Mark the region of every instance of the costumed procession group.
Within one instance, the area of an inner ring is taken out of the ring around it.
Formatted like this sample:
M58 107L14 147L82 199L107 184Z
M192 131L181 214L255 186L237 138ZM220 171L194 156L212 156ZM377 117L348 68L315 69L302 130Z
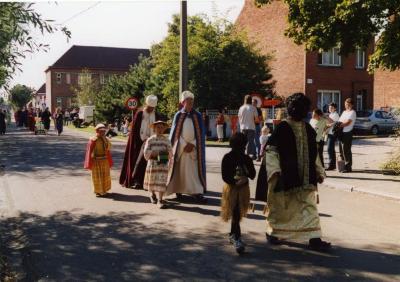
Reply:
M286 99L288 118L280 122L269 137L263 148L263 156L257 183L255 200L266 202L265 211L267 226L266 233L267 241L271 244L279 244L284 240L306 240L310 249L318 251L329 251L331 244L322 240L321 226L317 206L318 198L316 186L324 181L325 173L317 150L316 131L305 120L310 109L310 101L304 94L296 93ZM144 108L136 113L126 148L124 159L119 181L121 185L127 188L146 189L149 193L150 202L161 208L169 207L164 197L175 193L178 201L184 195L190 195L200 203L206 203L206 192L205 131L201 114L193 108L194 94L185 90L180 97L182 108L175 114L168 139L163 133L168 129L168 125L156 110L157 96L151 95L146 97ZM250 205L250 195L249 180L257 177L252 158L245 154L248 138L246 130L241 128L242 132L234 133L229 140L231 151L223 157L221 167L224 184L221 205L221 217L226 222L231 221L231 230L229 234L229 240L239 254L243 253L245 248L241 235L240 221L248 212ZM105 137L106 127L100 123L96 128L96 136L90 138L87 148L85 160L85 168L90 169L95 194L99 197L106 196L111 187L110 168L113 162L110 154L111 142ZM253 118L246 111L239 111L239 119ZM251 107L251 96L247 95L245 101L249 100Z

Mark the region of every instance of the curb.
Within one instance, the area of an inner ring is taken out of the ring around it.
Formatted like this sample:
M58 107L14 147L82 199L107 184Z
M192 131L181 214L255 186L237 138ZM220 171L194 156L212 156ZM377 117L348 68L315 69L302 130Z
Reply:
M332 189L339 190L347 192L354 192L366 194L379 197L385 198L390 200L399 201L400 203L400 195L398 196L391 195L383 193L368 191L360 189L359 190L356 186L343 183L335 181L336 180L329 180L329 176L327 179L325 179L322 185Z

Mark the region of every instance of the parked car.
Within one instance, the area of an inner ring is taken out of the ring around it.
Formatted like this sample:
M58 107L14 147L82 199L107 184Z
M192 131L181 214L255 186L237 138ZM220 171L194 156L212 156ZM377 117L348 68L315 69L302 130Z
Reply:
M397 128L400 124L400 122L394 117L392 113L381 110L370 110L368 111L361 111L357 112L357 118L354 127L355 131L366 131L376 135L381 132L393 132L395 128Z

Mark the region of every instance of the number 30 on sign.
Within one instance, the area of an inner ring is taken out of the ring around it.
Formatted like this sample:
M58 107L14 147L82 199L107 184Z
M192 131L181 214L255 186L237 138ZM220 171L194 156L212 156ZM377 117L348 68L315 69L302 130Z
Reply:
M132 98L127 99L126 103L125 104L126 107L130 110L135 110L138 106L139 102L137 98L132 97Z

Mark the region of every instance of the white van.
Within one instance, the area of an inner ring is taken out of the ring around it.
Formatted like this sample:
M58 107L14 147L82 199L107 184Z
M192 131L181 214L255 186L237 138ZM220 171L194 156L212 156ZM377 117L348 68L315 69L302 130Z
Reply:
M83 120L83 122L89 123L93 122L93 119L95 106L81 106L79 109L79 119Z

